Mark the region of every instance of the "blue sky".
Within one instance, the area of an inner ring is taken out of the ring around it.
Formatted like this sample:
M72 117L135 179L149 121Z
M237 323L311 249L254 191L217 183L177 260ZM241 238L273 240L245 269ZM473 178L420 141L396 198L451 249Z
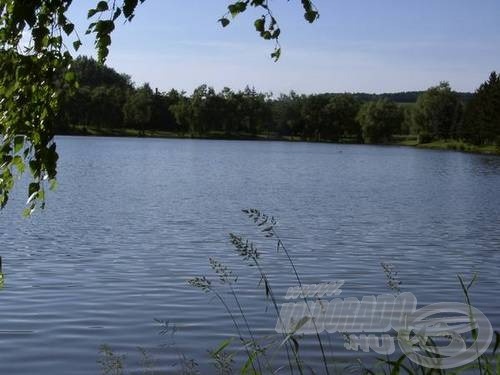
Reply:
M224 30L216 21L224 13L229 0L148 0L139 7L132 23L119 26L114 34L108 64L119 71L130 74L136 83L150 82L151 86L164 90L175 88L191 92L194 87L206 83L220 90L224 85L238 90L248 84L261 91L286 92L292 89L302 93L358 91L371 92L388 92L425 89L444 80L449 81L454 89L461 91L473 91L494 70L500 70L500 0L319 0L315 1L322 17L312 26L304 20L299 0L270 0L282 29L281 43L283 50L282 58L276 63L269 57L274 45L259 38L253 27L253 20L261 14L252 10L238 17ZM71 15L81 35L85 32L87 10L93 2L75 1L71 9ZM84 39L85 46L78 52L93 55L92 39Z

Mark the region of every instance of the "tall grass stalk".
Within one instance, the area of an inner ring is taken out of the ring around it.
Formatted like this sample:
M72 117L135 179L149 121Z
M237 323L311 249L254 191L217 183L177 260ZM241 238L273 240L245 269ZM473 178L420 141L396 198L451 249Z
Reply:
M237 333L246 353L248 358L253 358L248 348L248 344L243 335L240 327L231 309L225 300L222 296L212 285L211 281L204 276L200 277L196 277L189 280L188 281L189 284L202 290L207 293L213 293L223 306L229 315L233 323L233 325L236 329ZM254 365L253 361L251 361L251 366L256 374L256 369Z
M267 275L259 261L260 254L252 242L244 241L243 238L232 233L230 233L230 238L231 242L240 256L246 261L248 261L257 268L261 278L260 282L264 283L266 298L269 298L276 313L277 318L282 326L284 326L280 313L277 301ZM299 356L299 352L298 345L296 341L292 344L289 336L288 336L283 333L285 347L290 370L291 374L293 374L293 365L290 356L289 350L292 351L297 368L300 374L303 375L303 366Z
M475 326L474 325L474 320L473 313L471 307L471 302L470 298L469 291L477 279L477 274L474 274L470 282L466 285L465 281L462 275L458 274L457 276L461 287L464 294L465 301L469 308L469 314L471 327ZM482 367L481 362L481 358L482 357L478 356L477 361L479 369L480 375L483 375ZM475 341L478 337L478 333L476 329L472 329L472 337ZM478 349L476 345L476 352Z
M330 374L327 360L322 340L313 315L308 302L306 294L304 291L302 282L296 267L289 252L280 237L275 227L277 223L275 218L262 213L256 209L244 209L243 212L251 219L252 219L265 235L268 238L274 237L277 241L277 253L282 249L291 266L299 287L302 292L301 294L310 315L321 353L326 375Z
M211 266L214 271L219 277L220 282L225 285L227 285L239 311L251 340L250 343L253 348L253 352L257 354L256 357L257 365L260 373L262 373L262 366L260 360L260 355L261 349L256 340L245 313L233 286L233 284L237 282L238 279L229 268L220 262L213 258L209 258L209 262ZM268 368L272 373L272 368L266 356L264 356L266 360L266 364ZM252 358L248 358L250 359L253 363Z

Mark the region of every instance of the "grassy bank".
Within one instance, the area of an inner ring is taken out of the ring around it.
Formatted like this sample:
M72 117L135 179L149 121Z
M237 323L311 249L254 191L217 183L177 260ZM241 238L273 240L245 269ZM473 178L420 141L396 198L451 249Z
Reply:
M277 134L260 134L256 135L248 133L239 133L227 134L223 132L212 131L206 134L193 136L194 135L166 131L152 130L146 130L142 132L136 129L126 128L113 129L92 127L74 126L71 130L60 134L63 135L100 136L123 137L171 138L187 139L191 138L202 139L241 140L293 141L315 141L299 137L287 136L281 136ZM500 155L500 147L493 145L483 145L479 146L455 140L442 140L434 141L429 143L419 144L416 136L409 136L399 135L394 137L394 141L390 144L437 150L450 150L474 153L489 154ZM348 140L340 143L352 143L352 140ZM321 140L320 142L330 143L329 141Z
M184 133L156 130L149 130L141 131L137 129L127 128L103 128L79 126L74 126L70 129L62 132L58 132L58 135L91 136L114 137L134 137L157 138L195 139L234 140L250 140L273 141L308 142L334 143L333 141L323 140L307 139L297 136L283 136L276 133L258 134L254 134L243 132L237 132L229 134L221 131L212 131L202 134L196 134ZM337 143L354 143L352 139L347 139Z
M99 136L122 137L135 137L158 138L172 138L187 139L191 138L202 139L214 139L253 140L273 140L298 141L301 139L297 137L283 137L275 135L264 135L262 134L256 135L248 133L239 133L227 134L223 132L212 131L202 135L193 135L186 133L181 133L157 130L149 130L141 131L137 129L127 128L117 128L115 129L79 126L73 126L71 130L58 133L62 135Z
M461 141L455 140L437 140L432 142L419 144L416 137L407 137L406 139L402 139L396 140L396 144L400 145L409 146L420 148L430 149L437 150L450 150L474 153L487 154L500 155L500 147L493 145L475 145Z

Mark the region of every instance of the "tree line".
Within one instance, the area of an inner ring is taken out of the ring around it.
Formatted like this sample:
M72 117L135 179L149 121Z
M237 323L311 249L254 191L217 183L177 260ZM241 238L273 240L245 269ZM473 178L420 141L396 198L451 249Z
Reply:
M134 129L144 134L148 130L170 132L185 136L254 137L258 136L291 137L304 140L361 143L386 143L392 141L394 135L416 135L421 143L439 139L456 139L475 144L500 144L500 78L495 72L473 93L456 93L446 81L423 92L407 92L387 94L371 94L357 93L300 95L294 92L275 96L270 93L261 93L250 87L237 91L225 88L218 92L207 85L198 86L191 94L173 89L167 92L154 91L148 84L136 87L128 75L122 74L87 57L78 57L72 67L80 86L66 94L59 122L58 133L81 132L85 128L106 129Z

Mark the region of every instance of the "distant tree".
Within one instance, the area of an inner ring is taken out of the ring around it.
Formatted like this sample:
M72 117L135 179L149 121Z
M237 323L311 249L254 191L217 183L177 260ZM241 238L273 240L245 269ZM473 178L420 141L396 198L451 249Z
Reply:
M312 95L304 97L301 109L301 116L303 120L302 124L303 126L302 137L309 140L316 140L327 139L324 135L331 132L330 124L328 114L325 109L329 101L329 95L323 94L318 95Z
M304 120L302 117L302 109L305 100L305 96L299 95L292 90L288 95L282 94L272 103L272 113L275 129L279 134L284 135L298 136L303 134Z
M403 110L397 104L386 99L380 99L376 101L363 104L360 110L357 118L362 128L362 133L364 142L369 143L382 143L389 142L394 134L400 129L404 118Z
M144 131L149 125L151 120L153 100L153 92L149 86L146 84L134 92L129 96L123 108L124 118L125 124L131 127L140 129L142 135Z
M221 111L220 118L220 124L219 122L220 129L224 134L229 135L233 134L239 128L240 120L241 102L238 95L229 88L225 86L218 95L220 102L219 106Z
M495 144L500 145L500 77L496 72L492 72L488 80L480 86L466 107L463 127L460 130L460 137L470 142L477 144Z
M170 112L172 113L175 119L177 126L177 131L184 135L190 133L190 129L193 128L192 122L194 121L194 117L192 113L191 99L183 95L181 95L176 102L169 107Z
M251 88L247 86L243 91L239 93L236 98L238 98L240 102L238 107L241 115L241 131L254 135L255 135L267 129L267 125L270 121L271 113L270 109L267 104L267 94L259 93L253 87Z
M60 112L67 121L66 128L72 125L84 125L99 128L113 128L122 127L124 122L123 108L129 94L134 90L129 76L124 74L120 74L113 69L99 63L95 59L84 57L79 57L73 61L71 70L79 77L79 84L77 88L65 91Z
M415 134L418 132L416 132L413 118L414 116L414 106L405 105L403 108L404 118L403 122L402 122L400 131L399 133L403 135Z
M357 117L361 104L352 94L342 94L333 96L325 107L324 110L326 114L328 123L327 128L322 133L323 137L327 137L328 139L338 141L346 137L353 138L357 141L362 141L362 132Z
M178 125L173 114L170 109L171 106L177 103L180 99L180 93L173 89L166 93L160 92L156 89L152 97L151 110L151 119L148 128L158 130L174 132L178 130Z
M122 90L107 86L99 86L90 90L90 102L86 106L88 111L87 116L90 124L100 129L103 128L108 128L121 127L123 123L123 116L122 109L126 96Z
M190 103L191 105L191 113L192 119L190 123L191 126L190 131L192 135L201 135L206 134L207 130L213 127L215 118L215 113L216 109L212 105L216 94L214 88L203 84L195 89L192 94Z
M463 105L457 94L451 90L450 85L446 82L442 82L437 86L429 89L418 98L414 111L413 119L415 127L422 141L438 138L446 139L455 137L460 126L463 114Z
M79 56L71 63L71 70L75 73L78 78L78 82L79 86L95 87L102 86L115 86L127 89L132 86L131 77L128 75L119 73L115 70L101 63L90 57L84 56Z
M64 99L61 104L61 113L63 118L56 128L58 132L63 132L71 131L73 125L78 125L89 126L91 118L91 89L88 87L80 87L79 89L64 96Z

